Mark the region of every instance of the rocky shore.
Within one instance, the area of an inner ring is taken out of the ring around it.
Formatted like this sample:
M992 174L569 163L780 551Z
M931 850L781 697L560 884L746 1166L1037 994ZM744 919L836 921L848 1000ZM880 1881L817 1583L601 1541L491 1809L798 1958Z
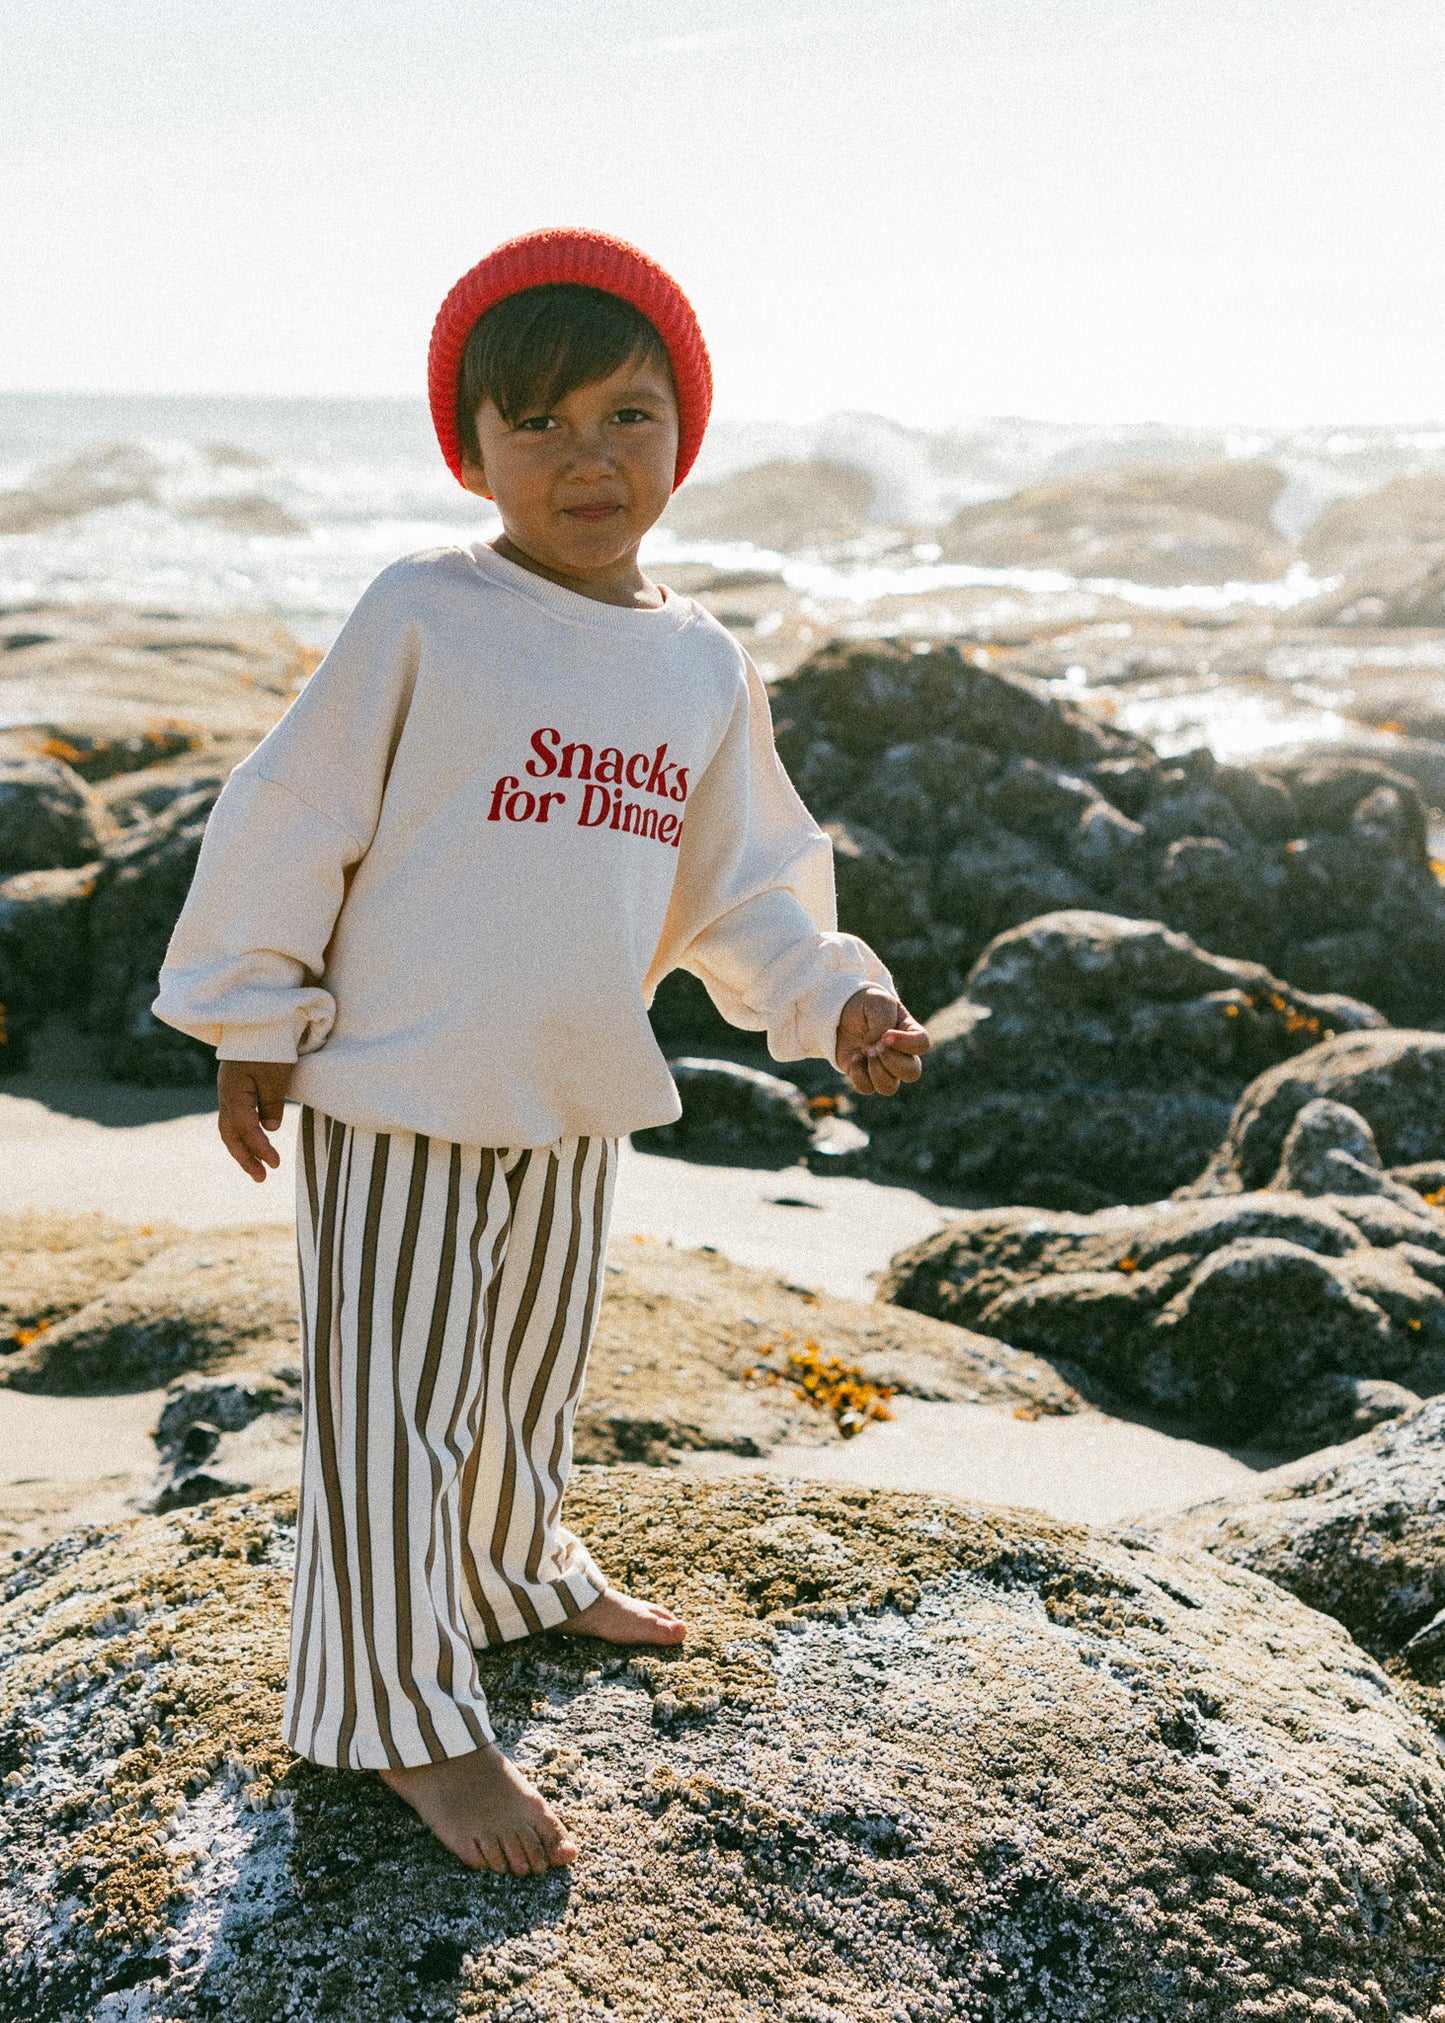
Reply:
M16 1550L0 1605L1 2013L48 2023L169 2019L787 2019L789 2023L1149 2023L1257 2017L1445 2023L1445 827L1445 487L1420 473L1289 529L1279 470L1241 461L1068 473L957 510L930 545L944 567L1065 571L1057 587L974 582L874 598L864 620L762 565L678 571L766 665L783 757L835 843L841 920L878 946L936 1043L924 1084L889 1103L850 1100L824 1063L775 1070L681 977L663 987L654 1017L685 1094L682 1123L638 1142L670 1157L906 1181L945 1205L944 1227L898 1254L869 1306L699 1252L630 1245L612 1257L577 1439L569 1516L619 1579L687 1613L695 1633L679 1652L624 1652L553 1634L482 1656L501 1736L566 1814L584 1850L575 1872L515 1881L465 1873L371 1777L315 1772L278 1743L301 1402L291 1234L275 1227L192 1230L38 1211L0 1222L0 1388L35 1401L156 1399L145 1512ZM149 1017L154 975L221 782L302 685L317 658L270 622L36 604L0 615L0 1076L74 1043L116 1082L201 1087L211 1058ZM1075 1427L1106 1412L1250 1457L1243 1490L1108 1529L957 1499L700 1470L866 1446L927 1404ZM872 488L843 464L767 467L678 495L674 530L866 560L923 531L881 528ZM1194 733L1208 714L1329 711L1338 736L1221 764ZM1100 579L1288 588L1301 568L1339 580L1301 603L1154 613Z

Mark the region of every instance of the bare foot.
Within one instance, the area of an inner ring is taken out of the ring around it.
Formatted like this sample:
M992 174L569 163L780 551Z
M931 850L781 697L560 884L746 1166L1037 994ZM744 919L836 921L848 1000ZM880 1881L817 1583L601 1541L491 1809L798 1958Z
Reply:
M665 1607L645 1602L616 1590L608 1590L578 1615L559 1627L570 1633L577 1633L623 1644L640 1643L670 1645L681 1643L687 1634L685 1623Z
M444 1845L470 1867L502 1874L542 1873L552 1865L567 1866L577 1859L578 1849L544 1799L494 1743L480 1752L410 1768L380 1770L381 1779L414 1809Z

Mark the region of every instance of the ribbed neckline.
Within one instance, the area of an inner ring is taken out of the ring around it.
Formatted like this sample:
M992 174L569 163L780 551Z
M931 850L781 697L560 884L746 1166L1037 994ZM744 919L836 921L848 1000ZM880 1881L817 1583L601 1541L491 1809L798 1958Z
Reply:
M613 632L656 637L662 633L680 630L692 620L693 612L691 601L663 585L664 604L659 608L650 610L611 605L569 590L501 556L484 541L476 541L466 551L482 573L509 590L538 605L562 622Z

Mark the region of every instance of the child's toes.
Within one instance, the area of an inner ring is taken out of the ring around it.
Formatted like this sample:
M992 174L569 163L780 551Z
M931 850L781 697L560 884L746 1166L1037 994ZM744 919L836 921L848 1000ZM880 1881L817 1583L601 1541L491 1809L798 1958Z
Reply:
M540 1844L534 1834L527 1828L519 1828L505 1834L501 1839L509 1871L515 1875L524 1875L539 1871L546 1866L541 1854Z
M470 1866L484 1869L495 1874L503 1874L509 1871L510 1864L498 1837L489 1834L477 1836L473 1843L477 1859L469 1862Z
M546 1859L551 1865L570 1865L577 1859L578 1847L557 1821L553 1820L541 1828L540 1839Z

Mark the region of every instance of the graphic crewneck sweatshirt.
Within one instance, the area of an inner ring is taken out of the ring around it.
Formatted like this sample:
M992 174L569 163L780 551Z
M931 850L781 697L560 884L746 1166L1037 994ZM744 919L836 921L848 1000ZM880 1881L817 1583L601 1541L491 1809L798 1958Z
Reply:
M645 1013L659 981L677 966L696 974L730 1023L765 1033L774 1059L832 1058L841 1007L863 983L893 984L871 949L836 929L830 842L805 810L777 758L762 680L732 637L698 603L669 591L656 611L609 606L552 584L478 544L409 556L375 579L296 702L227 783L208 824L194 879L162 967L155 1015L235 1059L297 1063L289 1094L352 1125L496 1146L539 1146L569 1135L613 1137L675 1119L681 1105Z

